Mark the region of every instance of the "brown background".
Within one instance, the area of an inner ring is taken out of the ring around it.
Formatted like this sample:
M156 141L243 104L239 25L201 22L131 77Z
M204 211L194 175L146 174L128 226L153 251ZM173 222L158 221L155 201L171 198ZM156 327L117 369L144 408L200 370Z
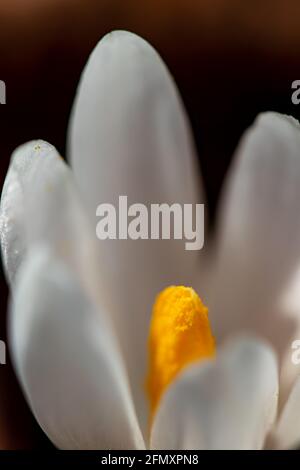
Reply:
M7 86L7 104L0 107L0 181L2 186L11 153L16 146L30 139L41 138L52 142L64 156L66 130L71 106L80 73L92 48L104 34L114 29L126 29L142 35L158 49L174 76L190 116L199 152L201 165L207 189L212 221L222 182L232 154L242 132L260 111L273 110L291 114L300 119L300 108L291 104L291 82L300 78L300 0L274 0L270 1L246 0L32 0L0 0L0 79L5 81ZM33 447L49 447L49 443L32 419L14 377L11 366L0 367L0 448ZM1 274L0 285L1 302L0 339L5 337L7 287Z

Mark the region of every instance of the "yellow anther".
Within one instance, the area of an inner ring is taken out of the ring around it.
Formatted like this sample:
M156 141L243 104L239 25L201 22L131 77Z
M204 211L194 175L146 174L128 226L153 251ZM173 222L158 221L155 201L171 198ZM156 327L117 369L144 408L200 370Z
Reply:
M150 404L150 415L152 419L161 397L166 389L182 369L194 362L215 356L215 342L211 332L208 316L208 310L192 288L181 286L171 286L162 291L158 296L154 304L149 336L149 367L146 386Z

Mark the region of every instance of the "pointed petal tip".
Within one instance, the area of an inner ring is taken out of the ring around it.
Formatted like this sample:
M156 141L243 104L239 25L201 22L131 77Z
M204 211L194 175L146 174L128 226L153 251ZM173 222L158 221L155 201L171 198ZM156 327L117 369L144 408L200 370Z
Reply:
M10 162L10 166L17 164L19 169L23 162L28 164L28 159L38 155L42 156L52 154L58 154L57 150L53 145L42 139L34 139L19 145L12 153Z
M300 129L300 125L298 120L292 116L290 115L284 114L274 111L267 111L265 112L259 113L255 120L255 124L256 123L264 125L276 125L282 123L289 123Z
M125 30L113 30L105 35L100 39L92 52L92 55L99 47L108 46L118 46L125 49L129 46L133 45L137 45L141 47L147 48L154 51L155 50L147 40L135 33Z

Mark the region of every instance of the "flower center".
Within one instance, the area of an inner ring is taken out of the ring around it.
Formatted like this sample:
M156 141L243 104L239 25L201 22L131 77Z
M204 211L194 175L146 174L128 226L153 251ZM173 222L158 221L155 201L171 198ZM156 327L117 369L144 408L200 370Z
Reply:
M202 359L214 357L215 353L215 342L211 332L207 308L192 288L181 286L172 286L163 290L158 296L154 305L150 327L148 349L149 347L149 362L146 389L150 404L150 415L152 419L162 395L178 374L187 366Z

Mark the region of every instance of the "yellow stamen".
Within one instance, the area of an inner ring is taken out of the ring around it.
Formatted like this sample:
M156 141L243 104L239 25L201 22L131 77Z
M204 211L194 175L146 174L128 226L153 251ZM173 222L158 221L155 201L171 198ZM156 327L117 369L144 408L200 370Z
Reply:
M162 395L170 384L182 369L194 362L215 356L215 342L211 332L208 316L208 310L192 288L181 286L171 286L162 291L158 296L154 304L149 336L149 367L146 386L150 404L151 419Z

